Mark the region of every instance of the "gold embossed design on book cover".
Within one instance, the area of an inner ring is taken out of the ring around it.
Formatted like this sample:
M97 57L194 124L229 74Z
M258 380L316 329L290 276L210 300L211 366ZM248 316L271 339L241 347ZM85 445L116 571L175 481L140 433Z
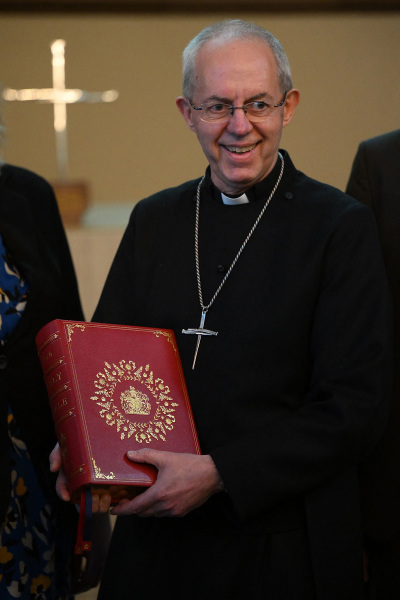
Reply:
M99 416L104 419L108 426L115 428L121 440L133 436L138 444L150 443L152 439L165 442L169 431L173 430L176 420L176 408L180 405L173 400L169 386L151 369L149 365L139 366L131 360L121 360L118 364L105 362L103 370L97 374L94 384L96 395L90 397L99 406ZM142 421L137 420L139 416L143 417Z

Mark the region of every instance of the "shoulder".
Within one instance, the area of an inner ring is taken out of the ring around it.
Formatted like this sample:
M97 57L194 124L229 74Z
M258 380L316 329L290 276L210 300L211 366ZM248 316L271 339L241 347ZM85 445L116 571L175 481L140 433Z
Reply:
M2 187L28 199L34 199L47 198L54 199L54 193L50 184L41 176L29 170L22 167L11 165L6 163L1 166L0 175L0 183Z
M307 233L316 244L326 244L332 237L344 240L352 238L366 237L370 239L377 239L376 223L372 210L367 206L340 190L328 184L318 181L299 172L292 187L293 199L293 209L292 221L296 222L296 227Z
M150 196L139 201L135 206L131 215L131 219L143 219L148 217L152 219L162 219L173 215L189 204L190 200L195 200L197 185L201 178L188 181L180 185L162 190Z
M369 210L363 205L348 194L329 184L315 179L307 175L295 167L288 154L286 153L285 159L287 163L287 174L283 181L284 185L281 194L288 203L291 209L296 207L299 214L303 214L305 219L313 220L313 218L319 220L325 217L329 220L333 218L339 218L343 215L350 212L369 212Z
M170 206L178 204L183 201L194 196L196 192L197 186L200 179L191 180L183 183L178 186L168 188L160 191L140 201L137 205L143 208L152 207L156 207L158 208L164 205Z
M365 140L360 143L360 147L369 151L390 151L395 148L400 148L400 129L380 135Z
M302 203L303 209L307 208L309 212L315 213L320 217L326 215L327 218L340 218L345 215L350 213L365 214L367 215L371 213L370 209L348 194L329 184L314 179L298 171L298 175L293 186L293 193L294 197L298 197Z

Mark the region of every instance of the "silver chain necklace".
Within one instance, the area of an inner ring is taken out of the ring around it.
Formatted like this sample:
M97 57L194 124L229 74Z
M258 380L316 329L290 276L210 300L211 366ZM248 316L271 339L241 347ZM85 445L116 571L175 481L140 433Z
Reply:
M274 187L246 238L240 247L230 266L216 291L207 305L204 304L202 290L199 261L199 223L200 201L200 190L204 179L204 175L197 186L196 203L195 236L195 258L197 282L199 300L202 312L200 324L199 328L183 329L181 333L197 335L197 340L192 367L194 370L202 335L210 335L217 336L218 332L204 328L205 319L208 311L212 306L232 271L243 251L249 241L274 195L283 175L284 167L284 160L282 154L278 153L281 163L281 167L279 175Z

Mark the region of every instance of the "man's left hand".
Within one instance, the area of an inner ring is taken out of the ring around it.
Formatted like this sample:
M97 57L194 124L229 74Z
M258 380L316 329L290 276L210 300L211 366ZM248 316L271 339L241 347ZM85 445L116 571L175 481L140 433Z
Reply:
M111 510L111 514L118 515L127 515L134 514L141 517L181 517L203 504L209 497L223 490L223 485L218 472L211 456L175 453L150 449L141 449L141 450L127 452L127 457L134 462L154 465L158 471L156 482L151 487L131 500L123 500Z

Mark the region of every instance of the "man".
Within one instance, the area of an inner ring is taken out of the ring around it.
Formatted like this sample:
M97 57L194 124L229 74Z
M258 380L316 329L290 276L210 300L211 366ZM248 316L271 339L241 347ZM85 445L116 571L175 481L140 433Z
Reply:
M349 197L296 171L287 152L279 149L282 130L291 120L300 96L293 87L287 58L279 42L269 33L249 23L233 21L214 24L200 33L185 50L183 94L176 103L189 128L196 134L209 163L205 177L159 193L136 205L106 283L94 320L175 329L203 455L174 454L147 449L127 454L131 460L157 466L158 479L150 489L112 509L118 517L99 595L99 599L145 597L149 599L209 600L360 600L364 596L357 466L375 444L386 423L390 364L390 307L378 238L372 212ZM109 495L95 500L101 511L108 507ZM58 493L68 499L63 478L59 477ZM59 466L59 454L53 453L53 470Z
M400 443L399 439L400 425L400 380L398 368L394 378L393 401L387 429L377 448L363 466L362 490L364 525L369 562L370 578L370 597L376 600L398 600L400 593ZM355 156L346 192L373 209L377 222L395 309L395 364L399 365L400 339L399 319L400 311L400 244L399 240L400 214L400 129L361 142Z

